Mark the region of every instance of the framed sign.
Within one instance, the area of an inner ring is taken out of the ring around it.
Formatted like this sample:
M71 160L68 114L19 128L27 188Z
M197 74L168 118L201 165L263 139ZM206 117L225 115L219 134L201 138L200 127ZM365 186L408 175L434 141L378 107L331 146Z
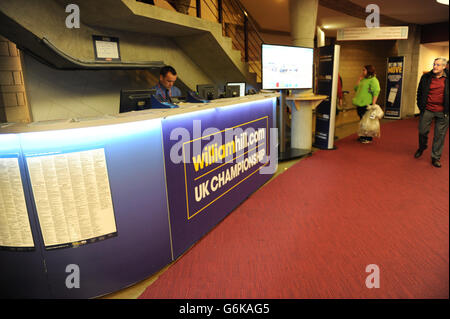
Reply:
M379 40L402 39L408 39L408 26L394 26L396 27L388 26L390 27L385 27L369 28L365 27L361 28L351 28L339 29L337 32L337 41L344 41L348 40L352 41L357 40Z
M102 61L120 61L121 59L120 54L119 39L116 37L101 36L93 35L93 40L95 56L95 60Z

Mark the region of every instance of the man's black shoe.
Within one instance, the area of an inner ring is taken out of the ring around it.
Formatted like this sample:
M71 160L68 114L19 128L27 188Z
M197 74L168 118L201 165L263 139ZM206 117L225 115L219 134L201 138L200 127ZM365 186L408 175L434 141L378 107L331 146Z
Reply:
M415 158L419 158L423 153L423 150L419 149L418 149L414 155Z
M432 165L439 168L441 167L441 165L440 161L436 159L432 159Z

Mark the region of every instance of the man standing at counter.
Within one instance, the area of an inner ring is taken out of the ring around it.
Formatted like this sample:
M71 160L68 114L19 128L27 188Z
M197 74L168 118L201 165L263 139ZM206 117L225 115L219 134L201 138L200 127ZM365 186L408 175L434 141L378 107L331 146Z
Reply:
M177 97L181 96L181 92L179 88L177 88L174 84L177 78L177 74L174 68L171 66L165 65L167 66L162 67L160 71L160 78L158 84L152 89L156 89L156 95L159 95L162 99L162 101L172 103L171 97Z

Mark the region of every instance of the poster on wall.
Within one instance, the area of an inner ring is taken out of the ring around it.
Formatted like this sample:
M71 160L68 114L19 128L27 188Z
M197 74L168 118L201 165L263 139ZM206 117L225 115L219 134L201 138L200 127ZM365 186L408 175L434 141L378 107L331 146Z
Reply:
M0 250L12 250L17 251L30 250L34 249L34 245L25 199L19 165L19 161L17 157L0 158Z
M404 59L403 55L396 57L389 57L387 60L387 71L386 90L385 113L385 118L400 119L401 115L402 84L403 79Z
M94 149L76 152L27 157L27 163L40 226L46 249L73 247L105 239L117 235L117 232L104 151L104 149Z

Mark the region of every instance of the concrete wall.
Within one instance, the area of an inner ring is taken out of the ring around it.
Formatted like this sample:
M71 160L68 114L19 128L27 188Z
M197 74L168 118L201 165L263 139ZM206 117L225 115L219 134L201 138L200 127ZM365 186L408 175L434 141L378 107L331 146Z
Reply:
M260 34L263 39L265 43L272 44L290 45L294 45L292 43L292 37L291 39L290 35L277 34L271 33L263 33L265 32L261 33Z
M439 45L431 43L423 44L420 45L419 58L419 62L417 80L417 87L421 77L425 72L429 72L432 68L433 63L435 58L439 57L443 57L449 60L449 46L447 41L447 45L439 44ZM416 103L415 109L415 113L420 113Z
M154 86L158 80L158 70L149 71L145 70L61 70L53 69L41 63L32 57L25 54L24 59L25 80L32 114L34 121L41 121L85 117L96 117L108 114L115 114L119 113L120 95L120 89L144 89ZM176 84L182 89L186 89L181 82Z
M52 1L45 1L45 6L39 1L17 0L13 2L3 2L0 8L14 18L26 28L41 38L45 37L60 50L69 55L83 61L93 61L95 57L92 39L92 35L114 36L119 38L121 59L125 62L161 61L176 68L180 80L178 84L182 90L195 89L196 83L214 83L179 47L171 38L152 36L148 34L121 31L89 26L82 24L79 29L69 29L65 27L65 19L67 15L63 7ZM34 121L48 120L78 116L97 116L103 114L112 114L118 111L120 88L150 87L156 83L148 71L147 80L144 86L142 80L134 81L137 71L63 71L53 70L27 56L25 60L24 76L30 98L30 106ZM15 120L15 117L8 117L9 122Z
M39 1L29 1L17 0L10 3L4 3L1 8L5 12L16 18L18 22L41 38L45 37L61 51L82 61L93 61L95 56L92 40L92 35L119 36L121 58L123 62L162 61L175 67L180 74L181 79L187 86L192 87L197 83L210 80L198 67L176 44L171 38L163 37L156 37L143 33L135 33L96 27L92 27L82 24L79 29L69 29L65 27L65 20L68 14L64 12L65 8L52 1L45 1L45 6Z
M426 44L420 44L419 63L419 73L418 80L424 72L428 72L432 69L433 65L434 59L438 57L445 57L448 61L449 55L449 46L447 41L447 45L437 45L432 43Z

